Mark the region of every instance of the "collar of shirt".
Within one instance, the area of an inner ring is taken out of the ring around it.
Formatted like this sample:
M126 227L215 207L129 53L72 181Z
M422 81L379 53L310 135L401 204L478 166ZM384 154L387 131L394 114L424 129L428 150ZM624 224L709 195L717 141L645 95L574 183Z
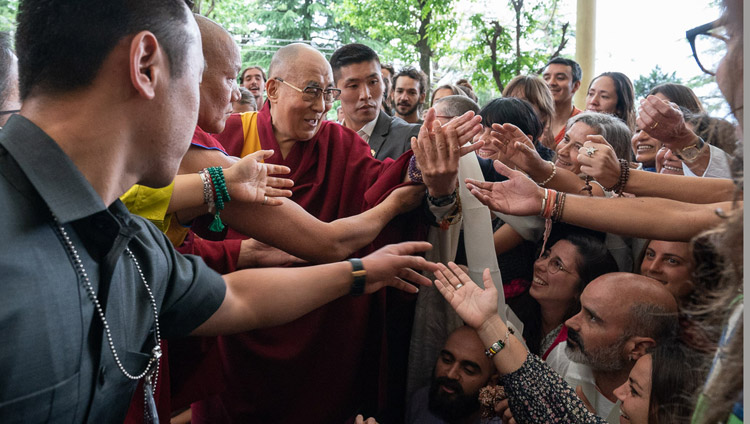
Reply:
M37 192L61 223L74 221L107 209L101 198L88 181L80 172L73 161L63 151L55 141L31 121L20 115L13 115L0 133L0 144L9 152Z
M379 110L378 113L374 119L363 126L357 133L365 142L369 142L369 140L376 125L380 112Z

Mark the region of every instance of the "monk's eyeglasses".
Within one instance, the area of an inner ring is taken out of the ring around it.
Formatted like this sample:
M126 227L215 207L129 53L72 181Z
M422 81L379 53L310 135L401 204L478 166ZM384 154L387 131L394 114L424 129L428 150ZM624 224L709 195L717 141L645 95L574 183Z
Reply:
M341 89L331 88L323 89L319 87L312 86L308 86L303 89L295 86L279 77L275 77L274 79L290 87L303 94L303 99L310 102L318 100L322 95L325 102L329 104L338 99L341 93Z

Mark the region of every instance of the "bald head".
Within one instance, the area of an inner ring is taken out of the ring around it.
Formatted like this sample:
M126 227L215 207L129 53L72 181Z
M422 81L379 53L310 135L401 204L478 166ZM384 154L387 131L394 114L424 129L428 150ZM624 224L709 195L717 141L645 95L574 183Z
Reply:
M210 19L196 14L195 18L200 31L203 48L203 54L208 68L219 59L227 56L227 54L237 49L236 45L230 34L221 25Z
M240 52L238 47L229 33L217 23L203 16L195 15L201 36L205 67L200 87L200 106L198 124L203 130L212 133L220 133L224 128L226 120L232 112L232 102L240 99L239 88L235 80L241 66Z
M285 79L301 67L310 67L310 66L327 68L330 73L330 64L321 53L309 45L302 43L295 43L280 48L274 55L271 61L269 69L269 80L278 77Z
M623 332L625 337L636 336L649 337L657 341L674 337L678 328L677 318L678 306L675 297L658 281L645 276L629 273L610 273L597 278L590 283L584 291L589 295L588 301L593 296L599 296L600 304L610 309L611 314L619 315L624 321Z
M641 275L630 273L617 273L605 274L592 281L589 285L598 291L607 295L615 302L631 306L637 303L644 303L658 305L670 312L677 313L677 304L673 295L660 283L652 278Z

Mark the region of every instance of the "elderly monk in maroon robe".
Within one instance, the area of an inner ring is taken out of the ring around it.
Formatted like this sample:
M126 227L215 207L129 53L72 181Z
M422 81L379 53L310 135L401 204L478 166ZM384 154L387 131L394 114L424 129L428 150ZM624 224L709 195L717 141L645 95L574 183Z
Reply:
M386 290L370 296L345 298L331 303L287 325L219 339L226 389L220 396L193 405L193 422L300 422L333 423L347 421L362 407L370 407L372 412L381 405L366 405L366 401L382 400L386 376L384 360L386 354L385 313L394 303L386 304ZM268 101L253 120L243 120L238 114L229 118L225 131L218 136L231 155L241 155L244 147L255 137L261 148L276 151L266 162L287 165L293 171L288 177L295 181L292 199L320 220L328 222L360 213L376 204L404 180L411 152L396 160L379 161L372 158L368 145L352 131L324 119L334 96L329 90L334 89L331 69L323 55L306 45L295 44L280 49L272 60L267 85ZM355 257L393 240L424 236L424 225L419 226L420 219L414 216L395 219L368 248L355 253ZM456 170L421 164L430 195L436 199L449 198L456 188ZM455 124L465 141L478 131L478 119L470 116ZM455 142L455 158L475 149L459 149ZM413 299L406 299L408 305L413 303Z

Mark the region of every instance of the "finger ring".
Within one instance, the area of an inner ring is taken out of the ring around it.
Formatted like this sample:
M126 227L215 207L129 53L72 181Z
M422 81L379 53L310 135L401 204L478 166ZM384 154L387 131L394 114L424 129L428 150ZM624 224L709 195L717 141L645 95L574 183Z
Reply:
M457 290L461 288L464 284L462 283L458 283L460 284L456 285L455 289Z
M588 147L586 148L585 149L585 154L589 157L593 157L594 153L599 149L597 149L593 147Z
M262 205L265 205L267 203L268 197L269 196L264 195L264 199Z
M651 124L650 129L652 129L652 130L656 128L657 128L657 127L659 123L658 121L656 122L652 125Z

